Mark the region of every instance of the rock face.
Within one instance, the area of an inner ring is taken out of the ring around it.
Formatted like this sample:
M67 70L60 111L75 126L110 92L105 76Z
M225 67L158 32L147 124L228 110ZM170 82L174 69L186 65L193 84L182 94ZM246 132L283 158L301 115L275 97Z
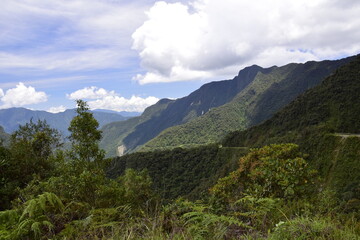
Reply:
M126 150L126 149L125 145L120 145L119 147L118 145L117 152L117 156L121 157L122 156L123 156Z

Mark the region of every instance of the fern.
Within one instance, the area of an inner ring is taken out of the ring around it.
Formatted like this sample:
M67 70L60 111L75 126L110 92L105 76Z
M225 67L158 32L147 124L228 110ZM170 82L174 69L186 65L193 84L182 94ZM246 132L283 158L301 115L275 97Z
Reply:
M189 212L184 214L183 217L186 221L185 224L189 229L192 235L198 236L195 238L206 239L223 239L227 233L230 226L233 226L239 228L246 229L250 227L248 226L238 219L234 217L222 215L217 215L212 213L199 211Z
M15 231L15 238L19 239L23 238L28 237L35 239L40 239L45 233L51 233L54 227L53 223L51 221L50 216L53 218L54 214L63 213L65 208L62 202L59 197L52 193L45 192L37 197L26 202L22 211L21 216L17 218L18 220L14 227ZM8 213L8 215L14 215L16 218L15 213ZM1 214L0 217L1 220Z
M8 224L10 225L16 223L19 219L19 215L18 210L7 210L5 211L0 211L0 224Z
M31 231L34 233L35 237L35 238L39 238L41 233L41 223L39 222L35 222L33 223L32 223L31 227Z
M48 211L57 212L63 212L64 210L64 206L62 202L59 198L59 197L52 193L45 192L37 197L37 198L29 200L26 204L26 206L20 218L20 222L21 221L28 217L31 218L44 214Z

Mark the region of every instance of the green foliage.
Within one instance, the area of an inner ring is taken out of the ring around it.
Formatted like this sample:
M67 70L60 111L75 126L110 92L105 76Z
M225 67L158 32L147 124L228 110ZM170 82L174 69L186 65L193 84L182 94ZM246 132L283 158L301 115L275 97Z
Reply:
M101 138L101 131L97 130L99 124L92 114L89 110L89 108L85 102L81 100L77 100L77 116L74 117L71 122L68 130L71 132L70 139L72 145L71 150L71 155L72 159L76 159L82 161L86 161L88 162L96 160L103 160L105 153L100 149L98 144Z
M57 130L50 128L46 122L40 120L36 123L31 121L23 126L20 126L19 129L12 134L10 144L8 148L0 146L0 161L1 167L0 171L1 175L0 184L0 209L10 208L10 202L17 194L16 189L24 187L29 182L36 176L44 179L50 176L56 167L56 163L52 158L56 150L62 146L61 136Z
M258 198L270 197L290 199L301 197L311 185L310 184L315 172L309 168L307 163L303 158L303 154L299 152L298 146L294 144L283 144L275 145L276 144L257 149L252 149L249 154L239 160L239 168L228 176L219 180L217 184L211 189L212 194L217 198L225 200L227 202L233 202L245 195L249 195Z
M54 225L58 219L57 220L56 214L62 214L64 211L64 206L62 202L55 194L51 193L43 193L37 197L30 200L26 202L18 209L5 211L0 213L0 222L7 232L7 236L3 239L43 239L54 234Z
M238 228L239 230L248 228L249 227L236 218L231 216L219 215L213 213L207 212L203 209L197 207L198 211L189 212L183 215L186 222L185 226L187 226L190 233L193 238L198 239L223 239L226 235L228 230L230 230L230 225L233 231L234 228Z
M153 197L152 185L152 181L148 174L146 170L139 172L134 171L136 170L130 169L126 169L124 176L120 176L118 180L124 188L124 197L129 205L139 207L149 203L148 201Z
M114 160L111 167L108 170L108 176L115 178L124 173L125 169L132 168L140 171L146 168L150 176L154 182L154 187L163 199L174 199L180 196L187 196L193 199L208 193L208 188L212 186L218 178L224 176L230 171L234 170L238 158L246 153L248 149L240 148L221 148L215 145L206 146L190 149L185 149L177 148L172 150L148 152L140 152L126 155Z
M267 239L272 240L295 239L299 240L318 239L327 239L331 240L344 239L351 239L355 240L360 238L351 228L345 227L341 224L330 220L325 218L313 218L299 217L286 222L279 222L276 227L274 231Z
M50 128L50 126L44 121L39 120L35 124L31 118L30 122L18 127L20 128L11 135L11 143L12 147L16 147L18 145L25 144L29 145L33 155L44 159L48 158L53 152L53 150L62 146L61 135L58 130Z

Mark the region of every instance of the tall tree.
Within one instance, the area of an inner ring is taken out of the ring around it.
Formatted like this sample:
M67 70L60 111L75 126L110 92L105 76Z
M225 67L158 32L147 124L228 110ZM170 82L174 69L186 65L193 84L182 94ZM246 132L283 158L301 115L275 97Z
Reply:
M100 160L104 159L105 152L100 149L98 144L101 139L101 131L97 129L99 125L98 121L94 118L92 113L89 110L89 108L86 102L82 100L77 100L77 115L72 120L68 129L71 133L69 138L72 144L71 151L71 157L76 160L84 161L88 162L96 160Z

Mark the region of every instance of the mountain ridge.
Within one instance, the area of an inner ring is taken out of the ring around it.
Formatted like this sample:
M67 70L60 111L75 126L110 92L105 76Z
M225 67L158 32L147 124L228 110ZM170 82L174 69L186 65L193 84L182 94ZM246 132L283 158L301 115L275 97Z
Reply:
M163 99L154 106L161 105L161 111L156 111L155 116L150 116L146 109L136 124L134 119L127 122L117 123L111 124L102 128L105 138L101 141L100 145L112 154L116 153L116 148L120 146L125 146L128 151L133 150L153 138L166 128L184 123L196 118L204 114L214 107L220 106L226 103L235 97L237 93L243 89L252 81L258 72L267 72L274 67L266 69L260 67L256 65L252 65L241 70L236 77L231 80L216 81L205 84L187 96L175 100ZM125 133L124 126L128 126L131 130ZM119 133L118 137L114 136L114 131ZM166 101L168 105L162 105Z
M273 114L306 90L317 85L326 77L330 75L339 67L351 61L354 57L331 61L327 60L319 62L312 61L301 64L290 63L281 67L271 67L267 73L259 72L253 82L236 95L233 100L223 105L213 109L207 113L182 125L176 126L166 129L139 149L143 151L157 149L172 148L180 146L194 146L200 144L214 143L218 141L228 133L239 129L243 129L257 124L271 117Z

